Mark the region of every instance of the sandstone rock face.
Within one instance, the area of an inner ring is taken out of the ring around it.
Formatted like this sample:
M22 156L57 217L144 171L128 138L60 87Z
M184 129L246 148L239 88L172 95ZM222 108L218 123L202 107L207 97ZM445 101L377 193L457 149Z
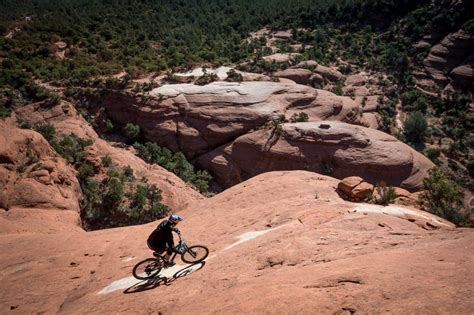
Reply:
M213 171L220 183L227 187L235 184L252 176L271 170L287 170L309 168L318 172L328 173L337 178L344 178L350 176L359 176L371 184L376 184L382 181L390 185L404 188L411 191L422 189L422 181L433 164L425 157L393 137L381 132L366 128L333 121L320 121L322 122L284 124L280 130L260 130L240 137L232 143L221 147L198 158L198 162L204 167Z
M294 53L278 53L267 56L263 56L265 57L261 58L267 62L285 63L283 62L292 63L293 63L295 59L296 56L300 54Z
M136 178L146 177L150 185L154 184L162 191L163 203L170 207L176 211L185 208L187 205L203 198L203 196L193 189L179 178L158 165L151 165L145 162L140 158L136 156L132 150L113 146L106 141L102 140L93 129L76 110L72 104L64 102L50 109L43 109L37 103L22 107L16 110L16 116L28 122L32 125L44 123L48 123L53 125L58 133L63 133L67 134L72 133L82 138L89 138L93 140L93 144L86 148L87 152L86 160L90 162L97 169L101 168L101 158L107 155L111 158L112 162L120 168L127 166L131 167ZM48 165L43 166L48 169ZM12 117L13 121L17 118Z
M362 86L367 82L368 78L366 75L362 74L356 74L348 76L345 82L346 85L358 86Z
M318 64L314 69L314 72L332 81L337 81L343 78L343 77L342 73L337 70Z
M42 136L34 131L12 128L4 124L0 124L0 208L7 209L15 207L70 210L79 213L79 201L81 197L81 191L73 169L53 150Z
M312 75L313 75L311 71L306 69L285 69L287 70L278 71L274 73L274 76L289 79L299 84L308 85L312 84L312 80L311 79Z
M439 84L446 84L448 81L448 75L456 66L461 64L469 54L472 54L472 48L474 45L474 35L464 30L459 30L458 32L452 33L447 36L438 44L432 47L428 56L423 62L426 70L431 77ZM454 74L456 76L460 69Z
M109 114L113 119L122 123L132 122L139 125L146 138L176 151L183 151L187 156L192 158L210 151L219 146L230 142L253 129L260 127L273 118L285 116L287 120L295 113L303 112L307 113L311 121L326 119L338 120L356 123L360 122L359 106L349 98L337 96L332 93L293 83L273 82L214 82L204 86L185 84L165 85L151 91L148 98L116 93L104 98L103 102Z
M176 260L176 266L164 270L151 281L136 280L131 275L132 266L151 255L145 240L158 223L84 233L80 231L63 229L52 234L41 234L30 230L22 233L9 232L0 238L0 265L4 290L0 302L1 309L30 314L36 312L74 314L104 313L125 314L132 309L147 312L159 310L164 313L193 314L198 310L204 314L316 313L341 314L352 312L361 313L445 313L468 314L474 307L472 299L473 267L469 254L474 250L474 234L472 229L455 229L447 222L420 210L397 206L386 207L364 204L354 204L340 199L335 191L338 180L310 172L294 171L262 174L211 198L197 202L181 213L186 219L179 227L189 244L203 244L209 247L211 258L204 264L191 266ZM22 217L6 218L0 211L0 233L13 223L20 221L25 229L34 227L33 220L22 221Z

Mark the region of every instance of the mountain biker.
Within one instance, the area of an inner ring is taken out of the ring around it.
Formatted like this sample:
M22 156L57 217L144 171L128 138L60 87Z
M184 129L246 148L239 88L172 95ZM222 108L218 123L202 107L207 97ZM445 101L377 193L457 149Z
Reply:
M174 265L174 262L170 262L170 258L173 251L176 251L174 247L174 242L172 233L173 231L180 235L180 231L175 226L181 221L183 221L183 218L176 214L171 214L168 219L161 222L153 232L149 235L147 242L148 247L155 252L154 255L160 254L166 250L166 254L164 257L165 263L165 267L170 267Z

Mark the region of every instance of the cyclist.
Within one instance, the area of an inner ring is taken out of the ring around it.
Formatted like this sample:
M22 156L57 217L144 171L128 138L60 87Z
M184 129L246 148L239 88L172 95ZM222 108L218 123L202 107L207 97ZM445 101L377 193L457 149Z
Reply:
M170 258L173 251L176 251L174 247L174 242L172 233L173 231L180 235L180 231L176 227L179 222L184 220L183 218L176 214L171 214L168 219L161 222L157 227L150 235L147 240L147 244L150 249L154 251L155 256L162 253L166 250L166 254L164 257L165 263L165 267L170 267L174 265L174 262L170 262Z

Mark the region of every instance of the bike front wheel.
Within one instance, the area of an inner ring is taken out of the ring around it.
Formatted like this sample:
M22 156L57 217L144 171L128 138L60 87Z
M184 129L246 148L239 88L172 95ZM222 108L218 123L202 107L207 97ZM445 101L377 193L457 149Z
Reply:
M209 253L209 249L205 246L201 245L194 245L187 248L186 252L183 253L181 257L184 263L197 263L202 261L207 257Z
M142 261L135 265L132 272L134 277L140 280L147 280L155 276L161 271L163 264L159 259L153 258L149 258Z

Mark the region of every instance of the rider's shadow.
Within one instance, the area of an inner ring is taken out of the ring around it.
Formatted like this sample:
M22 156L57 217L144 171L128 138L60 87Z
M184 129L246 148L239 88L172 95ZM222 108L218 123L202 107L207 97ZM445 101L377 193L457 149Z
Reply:
M178 279L186 276L191 273L195 272L203 268L206 262L204 261L198 263L186 266L178 271L170 278L163 276L158 275L150 279L142 281L130 287L123 291L124 294L136 293L154 289L160 286L168 286L172 283Z

